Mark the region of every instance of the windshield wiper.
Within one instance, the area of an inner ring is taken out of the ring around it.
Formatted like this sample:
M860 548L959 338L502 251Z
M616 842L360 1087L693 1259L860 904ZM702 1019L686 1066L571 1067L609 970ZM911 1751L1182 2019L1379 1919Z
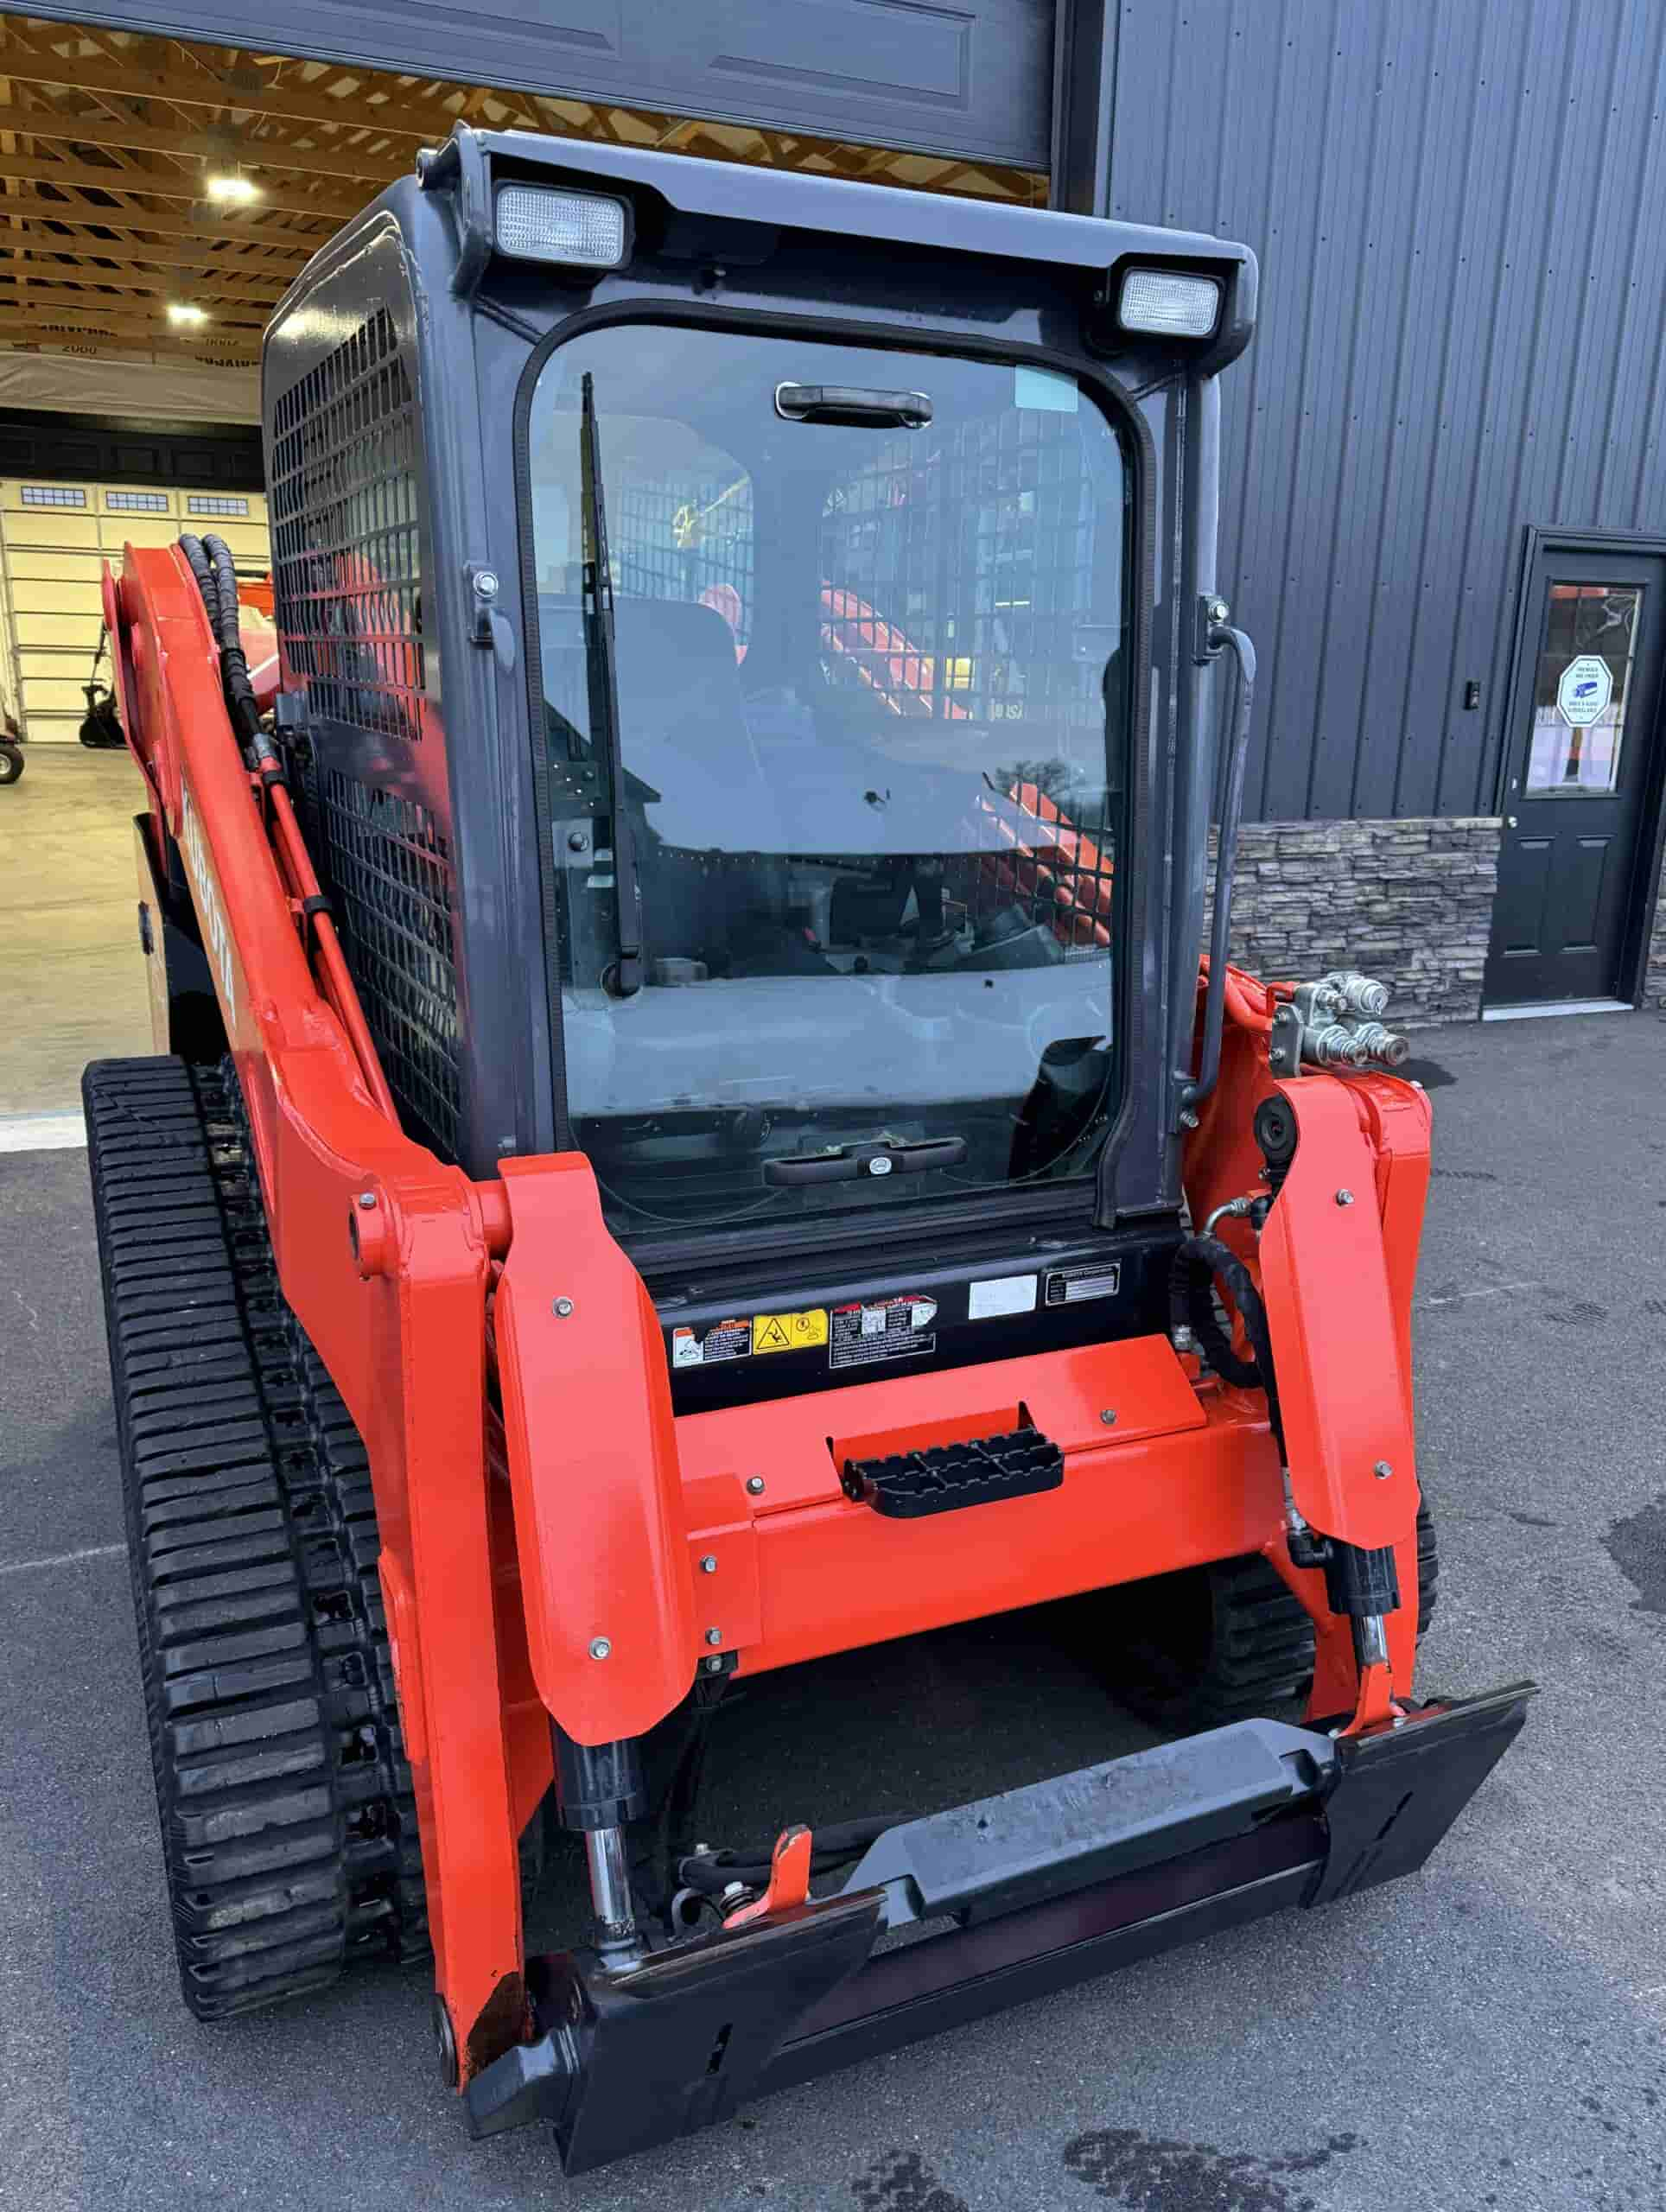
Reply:
M628 811L618 696L613 593L608 556L599 436L591 372L582 376L581 441L582 543L582 593L592 753L606 765L614 857L614 899L616 956L601 977L603 989L621 999L635 995L642 984L640 908L633 831Z

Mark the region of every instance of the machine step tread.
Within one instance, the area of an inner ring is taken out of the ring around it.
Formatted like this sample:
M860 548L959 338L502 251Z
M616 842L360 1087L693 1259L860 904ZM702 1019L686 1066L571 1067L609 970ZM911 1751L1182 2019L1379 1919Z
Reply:
M979 1439L919 1449L900 1454L845 1462L842 1480L847 1494L888 1517L916 1518L1058 1488L1063 1482L1063 1452L1057 1444L1032 1427Z
M149 1729L182 1990L198 2018L218 2018L319 1989L359 1955L421 1956L428 1936L410 1777L393 1705L366 1457L344 1405L281 1295L232 1073L162 1059L95 1063L84 1087Z

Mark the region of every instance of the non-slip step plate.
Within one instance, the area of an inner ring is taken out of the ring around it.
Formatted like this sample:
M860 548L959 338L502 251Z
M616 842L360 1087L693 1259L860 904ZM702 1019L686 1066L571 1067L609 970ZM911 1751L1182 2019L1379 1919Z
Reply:
M890 1457L846 1462L842 1475L846 1493L889 1517L910 1518L957 1510L1059 1487L1063 1479L1064 1461L1061 1448L1033 1427L984 1438L934 1446Z

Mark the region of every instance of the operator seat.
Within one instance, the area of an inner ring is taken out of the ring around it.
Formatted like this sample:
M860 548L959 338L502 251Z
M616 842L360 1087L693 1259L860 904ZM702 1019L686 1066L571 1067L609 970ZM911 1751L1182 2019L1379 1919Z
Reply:
M792 972L803 963L787 922L786 861L780 813L747 724L730 627L719 613L697 603L623 596L615 601L614 639L620 723L630 801L636 816L645 936L649 956L703 959L715 973ZM572 598L540 594L545 696L581 729L588 726L581 612Z

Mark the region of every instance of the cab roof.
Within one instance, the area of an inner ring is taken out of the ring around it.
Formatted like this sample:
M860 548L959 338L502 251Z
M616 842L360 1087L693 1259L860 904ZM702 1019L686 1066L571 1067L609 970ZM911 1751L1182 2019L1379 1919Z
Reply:
M1106 272L1125 258L1227 266L1254 288L1256 261L1250 248L1205 234L802 173L517 131L470 132L494 168L538 169L578 188L587 182L651 193L676 214L825 234L846 242L870 241L1046 264L1059 268Z

